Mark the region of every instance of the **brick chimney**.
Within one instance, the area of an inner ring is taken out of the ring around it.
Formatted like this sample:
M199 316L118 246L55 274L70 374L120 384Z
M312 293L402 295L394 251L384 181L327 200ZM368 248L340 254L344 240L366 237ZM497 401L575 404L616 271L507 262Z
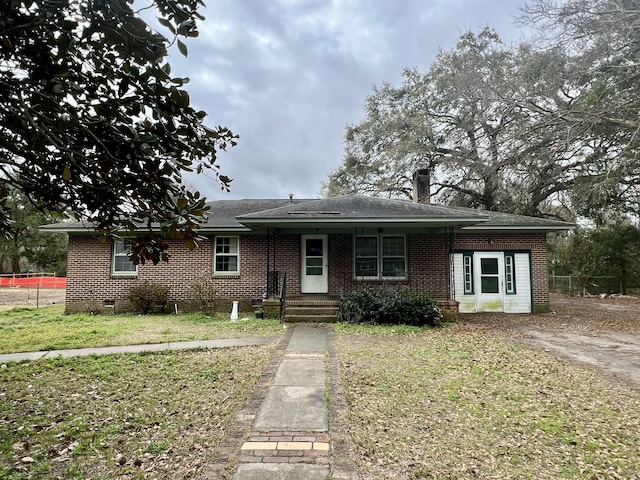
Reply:
M430 169L419 169L414 172L413 179L413 200L415 203L426 204L430 204Z

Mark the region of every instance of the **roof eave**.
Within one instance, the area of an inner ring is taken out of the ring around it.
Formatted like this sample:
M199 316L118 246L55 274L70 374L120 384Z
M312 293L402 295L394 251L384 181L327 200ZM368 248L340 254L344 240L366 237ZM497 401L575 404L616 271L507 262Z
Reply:
M538 226L530 225L471 225L462 227L462 229L466 231L470 230L481 231L512 231L516 230L521 231L546 231L571 230L575 228L575 225L565 225L567 226L560 225L556 226L546 225L547 226L542 225Z
M328 225L372 224L411 224L440 225L473 225L488 220L485 218L427 218L405 217L393 217L339 218L325 218L301 217L293 219L279 218L268 219L266 218L243 218L239 217L237 220L245 225L276 225L281 226L286 225L293 226L313 224Z

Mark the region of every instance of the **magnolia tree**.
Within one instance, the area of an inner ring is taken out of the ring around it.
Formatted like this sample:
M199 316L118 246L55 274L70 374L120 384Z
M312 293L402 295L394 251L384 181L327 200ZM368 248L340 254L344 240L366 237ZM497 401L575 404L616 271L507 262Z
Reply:
M88 220L105 239L112 239L122 231L137 235L132 257L135 262L168 260L165 238L183 239L188 247L194 248L199 242L198 227L206 215L205 201L198 192L191 192L183 183L184 172L212 170L222 189L228 189L231 180L219 171L217 152L235 144L236 136L224 126L210 127L204 124L206 114L191 107L186 78L174 77L166 60L172 44L186 57L188 48L181 38L198 36L196 21L203 19L197 10L203 3L199 0L153 0L146 6L124 0L3 0L0 4L0 214L0 233L10 233L13 223L6 201L12 189L18 189L36 208L57 212L69 212L78 219ZM154 8L167 37L152 29L141 17L136 8Z

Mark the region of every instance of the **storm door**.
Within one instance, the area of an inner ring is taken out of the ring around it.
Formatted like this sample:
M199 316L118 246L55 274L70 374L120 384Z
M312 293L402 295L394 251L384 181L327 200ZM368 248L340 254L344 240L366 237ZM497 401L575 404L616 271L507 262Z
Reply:
M302 235L302 252L301 293L328 293L327 251L327 235Z
M501 252L477 252L474 256L474 268L476 291L476 312L504 312L504 254Z

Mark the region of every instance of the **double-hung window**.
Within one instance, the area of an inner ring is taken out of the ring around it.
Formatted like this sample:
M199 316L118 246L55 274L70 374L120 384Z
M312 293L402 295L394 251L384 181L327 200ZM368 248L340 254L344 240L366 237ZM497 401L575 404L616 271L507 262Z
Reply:
M113 243L112 256L112 275L137 275L137 266L130 260L131 252L131 242L127 240L118 240Z
M239 237L219 236L214 238L214 274L228 275L239 274L240 261L239 260Z
M356 236L354 253L355 275L358 278L375 279L402 279L406 278L406 240L404 235L370 235L366 236Z

